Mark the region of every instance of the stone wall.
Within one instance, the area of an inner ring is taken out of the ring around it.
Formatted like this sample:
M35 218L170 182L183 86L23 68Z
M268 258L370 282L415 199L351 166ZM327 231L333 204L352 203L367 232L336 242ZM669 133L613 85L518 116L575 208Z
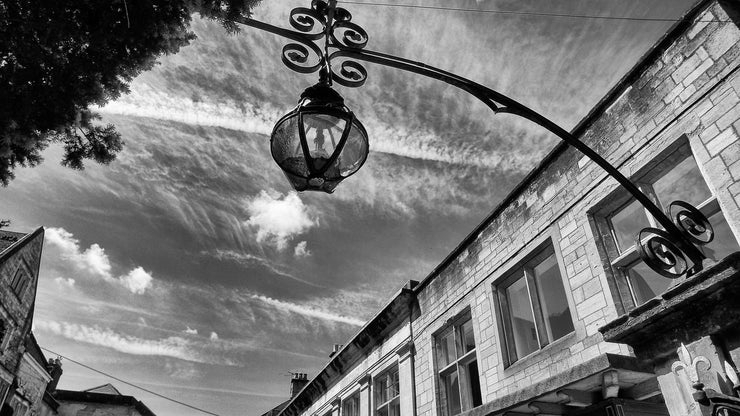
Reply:
M17 382L21 389L24 397L31 403L30 414L37 415L42 413L46 407L43 402L43 397L47 384L51 378L44 368L28 353L23 354L17 374L16 372Z
M4 377L15 372L20 361L25 338L30 329L29 322L30 318L29 312L34 302L43 241L43 229L39 229L21 239L21 245L18 249L8 248L0 260L0 317L7 326L6 336L0 345L0 365L6 372L1 372L4 380L9 383L13 381ZM23 270L29 280L21 296L17 296L10 287L16 272L19 268Z
M142 416L133 406L116 404L94 403L81 403L60 401L60 405L57 411L59 416Z

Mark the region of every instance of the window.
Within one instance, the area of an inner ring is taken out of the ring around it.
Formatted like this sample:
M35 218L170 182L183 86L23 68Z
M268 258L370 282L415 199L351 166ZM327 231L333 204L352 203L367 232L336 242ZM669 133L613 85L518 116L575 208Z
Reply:
M503 279L496 289L498 300L500 323L503 340L504 361L506 366L564 336L571 333L574 329L558 263L552 245L549 244L543 248L537 250Z
M342 401L342 416L360 416L360 397L359 392Z
M2 354L2 348L4 347L4 343L7 332L7 325L4 320L0 319L0 354Z
M400 416L399 385L399 376L398 367L394 368L386 372L375 378L374 386L375 400L375 416Z
M654 166L638 183L640 189L652 199L661 209L666 210L672 201L683 200L695 206L708 218L714 229L714 240L709 244L701 248L710 260L719 261L727 255L740 249L720 209L719 204L704 180L688 145L684 145L667 156ZM639 257L634 241L640 230L646 227L660 227L651 215L635 199L629 199L607 216L608 237L607 250L617 254L610 261L613 268L626 282L634 305L639 305L665 291L676 280L664 277L650 269Z
M21 297L25 288L27 284L28 280L25 276L25 273L22 267L23 266L19 266L17 270L11 283L11 288L15 294L19 297Z
M478 406L482 404L481 397L480 381L476 357L475 342L471 317L469 315L459 319L436 336L435 342L442 406L444 415L451 416Z

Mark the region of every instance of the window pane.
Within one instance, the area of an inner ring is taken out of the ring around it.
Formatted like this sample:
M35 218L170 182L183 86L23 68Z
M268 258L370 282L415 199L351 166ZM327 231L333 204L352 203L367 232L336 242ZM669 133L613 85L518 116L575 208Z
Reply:
M343 407L342 416L359 416L359 394L356 394L343 401Z
M674 280L662 276L655 272L646 264L640 260L626 270L634 296L638 305L644 303L648 300L664 292L674 281Z
M612 227L618 248L622 252L634 245L635 239L640 230L651 225L649 222L643 207L638 201L634 200L628 204L613 215L610 219Z
M388 401L387 390L388 389L387 376L383 375L378 378L375 384L376 405L382 404Z
M530 301L524 276L505 289L506 295L508 301L509 313L513 334L510 334L514 342L517 356L520 358L538 349L539 345L532 313Z
M469 379L468 385L470 388L469 397L473 407L476 407L482 404L481 396L480 381L478 371L477 361L473 361L467 365L467 372Z
M534 268L534 273L537 285L538 295L541 306L542 313L545 323L548 341L553 341L572 332L574 329L567 300L555 254L552 254Z
M702 251L711 259L715 261L719 261L729 254L740 250L740 246L732 233L726 220L721 212L718 212L708 218L713 227L714 231L714 238L712 242L702 248Z
M475 343L474 339L473 330L472 320L467 320L460 328L460 336L462 340L463 344L463 351L458 355L462 356L465 352L466 353L475 349Z
M659 179L653 184L653 188L657 196L665 209L670 203L676 200L682 200L696 206L707 200L711 196L711 192L707 186L698 168L693 156L689 156Z
M444 376L445 396L447 401L448 415L453 415L461 413L461 406L459 390L459 383L457 371L451 373Z
M454 334L452 330L450 330L445 333L439 336L436 344L437 352L437 356L440 367L445 367L456 359L455 349Z
M400 400L397 398L391 402L389 406L389 416L400 416Z
M379 408L378 407L376 414L378 416L389 416L388 413L388 406L383 406Z
M389 376L389 380L388 399L392 398L399 395L399 373L397 369L390 372Z

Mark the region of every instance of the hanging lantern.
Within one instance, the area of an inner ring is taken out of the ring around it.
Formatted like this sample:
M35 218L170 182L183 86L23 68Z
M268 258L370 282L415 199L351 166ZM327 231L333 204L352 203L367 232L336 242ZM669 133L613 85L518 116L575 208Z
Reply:
M320 82L304 91L297 107L278 121L271 135L271 154L294 188L298 191L310 190L331 193L341 181L355 173L364 163L368 154L368 139L366 130L345 105L342 97L325 83Z

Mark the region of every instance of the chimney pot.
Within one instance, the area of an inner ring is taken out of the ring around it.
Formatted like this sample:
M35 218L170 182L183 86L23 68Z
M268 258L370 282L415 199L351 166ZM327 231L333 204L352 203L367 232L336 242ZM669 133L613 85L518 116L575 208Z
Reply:
M344 345L345 344L333 344L333 349L329 356L331 358L335 355L341 350Z
M295 397L308 382L307 373L292 373L291 381L290 394L291 398Z

